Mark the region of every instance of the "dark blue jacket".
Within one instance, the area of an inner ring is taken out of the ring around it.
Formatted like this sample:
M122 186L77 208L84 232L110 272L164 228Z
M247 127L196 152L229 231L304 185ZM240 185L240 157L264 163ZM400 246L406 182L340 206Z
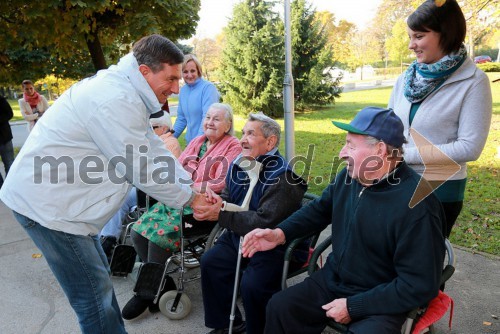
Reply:
M401 314L426 304L438 294L445 250L444 240L441 226L444 216L440 203L434 195L430 195L412 209L408 206L421 177L403 162L391 176L369 187L365 187L348 176L346 169L340 172L335 179L324 191L321 197L297 212L276 227L283 229L287 241L311 230L321 230L331 223L332 235L332 250L323 269L328 272L328 288L338 296L347 298L347 305L351 318L355 320L365 316L377 314Z

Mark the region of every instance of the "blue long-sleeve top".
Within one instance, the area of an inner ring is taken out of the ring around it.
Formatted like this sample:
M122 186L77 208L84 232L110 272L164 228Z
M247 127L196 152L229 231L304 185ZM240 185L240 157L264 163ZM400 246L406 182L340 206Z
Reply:
M174 135L177 139L182 133L187 126L187 129L185 137L186 141L186 145L194 138L202 134L203 134L203 121L211 104L219 102L220 95L214 84L199 77L193 84L186 84L181 88L179 96L179 102L177 112L177 118L174 127Z

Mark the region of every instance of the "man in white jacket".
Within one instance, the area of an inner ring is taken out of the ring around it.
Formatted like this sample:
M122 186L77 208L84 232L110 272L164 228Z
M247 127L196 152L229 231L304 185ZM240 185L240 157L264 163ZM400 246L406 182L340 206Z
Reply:
M38 122L16 159L0 192L0 199L13 210L15 217L40 249L77 315L82 333L126 333L109 274L109 267L98 237L99 231L120 207L132 185L167 205L178 208L188 205L196 207L205 197L191 189L191 178L177 161L165 148L162 142L153 132L149 123L150 114L158 111L169 95L178 92L183 54L171 41L161 35L153 35L142 38L134 46L132 52L120 59L119 63L75 84L60 97Z

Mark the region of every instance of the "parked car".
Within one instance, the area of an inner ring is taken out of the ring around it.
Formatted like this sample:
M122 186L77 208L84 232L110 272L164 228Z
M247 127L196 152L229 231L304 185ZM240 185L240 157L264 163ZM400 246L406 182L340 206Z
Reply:
M477 56L474 58L474 62L477 64L485 63L487 62L491 62L492 60L490 56L484 55L480 55L482 56Z

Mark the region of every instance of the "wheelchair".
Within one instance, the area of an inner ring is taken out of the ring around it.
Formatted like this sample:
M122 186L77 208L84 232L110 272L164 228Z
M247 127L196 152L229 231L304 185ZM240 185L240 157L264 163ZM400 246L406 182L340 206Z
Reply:
M184 217L181 210L180 218L183 223L179 225L180 241L179 251L174 252L164 263L141 263L138 271L136 283L133 290L135 294L145 299L153 300L158 305L160 312L168 318L173 320L184 319L190 312L192 307L190 299L184 291L185 284L197 280L201 277L197 269L200 264L200 259L204 252L206 243L215 223L197 222L198 226L205 225L190 233L186 233L186 226L192 226L195 221ZM132 271L137 259L137 254L130 241L130 230L135 221L128 223L119 244L114 250L110 265L113 276L125 276ZM157 201L138 190L138 212L134 215L137 219L151 207ZM177 276L176 281L171 276ZM191 270L195 272L188 275Z
M309 238L319 238L321 231L298 238L291 241L286 251L285 256L284 268L282 280L282 290L287 287L286 281L290 278L306 272L311 275L322 267L322 255L331 245L331 236L328 237L315 247L315 242L312 246L311 255L306 263L300 269L294 269L293 264L293 255L298 245ZM453 247L449 240L445 238L446 254L444 266L441 278L441 285L451 278L455 270L455 255ZM426 308L422 307L413 310L407 313L407 318L400 333L405 334L411 334L414 327L420 318L425 314ZM327 326L339 333L345 334L349 333L347 326L336 322L332 319L328 321ZM429 325L422 333L436 333L433 325Z

